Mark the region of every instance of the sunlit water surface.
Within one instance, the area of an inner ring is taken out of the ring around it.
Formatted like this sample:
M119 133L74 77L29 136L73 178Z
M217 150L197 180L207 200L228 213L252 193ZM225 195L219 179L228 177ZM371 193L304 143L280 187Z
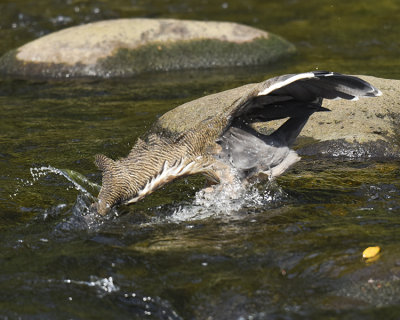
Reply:
M298 46L298 55L289 60L272 66L252 68L178 72L165 74L147 74L133 79L95 80L0 80L0 319L323 319L398 319L400 315L400 248L399 244L400 172L398 161L370 159L330 159L306 158L277 180L255 184L247 189L226 190L212 196L201 191L205 179L195 177L179 180L133 206L115 208L108 217L99 218L88 211L97 194L102 177L93 164L94 154L103 153L115 159L126 155L139 135L144 133L161 114L188 100L282 73L322 69L400 79L399 52L399 5L397 1L364 1L360 3L345 1L200 1L63 1L49 0L32 3L4 0L0 5L2 16L0 23L0 54L39 36L72 25L109 18L145 16L237 21L279 33ZM373 260L362 260L362 250L371 245L379 245L383 252Z

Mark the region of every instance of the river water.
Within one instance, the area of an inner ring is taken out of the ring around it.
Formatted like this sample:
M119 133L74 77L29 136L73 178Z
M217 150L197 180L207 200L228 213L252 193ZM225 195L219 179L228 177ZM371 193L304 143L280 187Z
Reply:
M129 79L28 80L24 79L0 79L0 319L398 319L400 315L400 217L400 163L394 160L305 158L286 174L275 181L255 185L237 202L222 194L213 200L198 192L205 181L200 177L179 180L133 206L120 208L105 220L88 215L88 206L97 194L101 176L93 164L94 154L103 153L115 159L126 155L137 138L163 113L182 103L201 96L281 74L319 69L400 79L399 2L394 0L370 1L319 0L241 1L148 1L122 0L106 1L44 0L28 3L22 0L2 0L0 4L0 54L50 32L73 25L110 18L151 17L235 21L275 32L294 43L299 50L296 56L271 66L147 74ZM383 249L375 260L362 260L362 250L375 244Z

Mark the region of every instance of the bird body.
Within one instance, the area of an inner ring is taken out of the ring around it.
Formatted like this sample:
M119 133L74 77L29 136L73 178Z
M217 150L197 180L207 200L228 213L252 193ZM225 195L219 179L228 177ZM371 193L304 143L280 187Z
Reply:
M296 162L300 160L299 156L290 148L313 112L328 111L322 105L323 98L355 100L361 97L372 97L379 96L381 92L368 83L356 77L329 72L319 71L275 77L257 84L251 84L204 97L184 104L168 112L157 121L144 139L138 140L127 157L114 161L103 155L97 155L95 163L103 173L102 184L97 203L92 206L99 214L105 215L114 205L135 203L167 183L179 177L200 173L221 186L232 183L235 179L245 184L253 178L261 175L271 177L280 175ZM279 128L269 135L262 134L254 129L252 124L267 121L288 118Z

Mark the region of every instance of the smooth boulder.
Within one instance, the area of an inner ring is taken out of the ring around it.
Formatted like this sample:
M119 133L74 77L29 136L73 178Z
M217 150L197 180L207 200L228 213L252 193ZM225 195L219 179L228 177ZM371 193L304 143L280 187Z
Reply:
M331 110L330 112L320 112L313 114L301 133L298 145L298 153L302 155L317 155L352 158L400 158L400 80L385 79L369 76L357 76L373 85L382 91L382 96L372 99L361 98L355 101L331 100L324 100L323 106ZM275 123L274 127L279 126Z
M303 129L297 141L296 150L301 155L312 155L334 157L359 158L400 158L400 80L385 79L369 76L357 76L373 85L382 91L382 95L373 99L361 98L355 101L333 100L324 99L322 106L332 111L326 112L317 112L312 115ZM174 109L159 118L153 130L164 135L176 135L193 127L193 119L197 119L197 122L210 118L220 117L230 112L238 100L252 94L259 84L249 84L244 86L189 102ZM285 120L278 120L265 123L257 123L253 126L262 133L270 133L278 128Z
M59 78L62 77L101 77L130 76L145 72L189 69L268 64L295 51L294 46L279 36L254 28L240 24L225 22L199 21L164 19L144 19L122 19L102 21L69 28L39 38L5 54L0 60L0 74L11 76Z

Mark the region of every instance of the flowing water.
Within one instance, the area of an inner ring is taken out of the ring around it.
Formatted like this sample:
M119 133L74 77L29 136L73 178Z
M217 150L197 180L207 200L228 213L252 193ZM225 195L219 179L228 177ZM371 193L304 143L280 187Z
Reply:
M370 1L319 0L247 1L150 1L120 0L108 1L42 0L34 2L2 0L0 4L0 54L47 33L66 27L97 20L125 17L161 17L236 21L278 33L297 45L298 55L272 66L148 74L130 79L29 80L19 79L0 79L0 319L398 319L400 315L400 162L391 160L306 158L277 180L256 184L232 200L230 189L214 197L198 191L205 185L201 176L176 181L135 205L117 208L106 219L95 216L87 210L98 192L101 176L93 164L94 154L103 153L115 159L126 155L135 141L161 114L182 103L201 96L284 73L322 69L400 79L399 2L394 0ZM375 259L362 260L362 252L366 247L378 245L383 249Z

